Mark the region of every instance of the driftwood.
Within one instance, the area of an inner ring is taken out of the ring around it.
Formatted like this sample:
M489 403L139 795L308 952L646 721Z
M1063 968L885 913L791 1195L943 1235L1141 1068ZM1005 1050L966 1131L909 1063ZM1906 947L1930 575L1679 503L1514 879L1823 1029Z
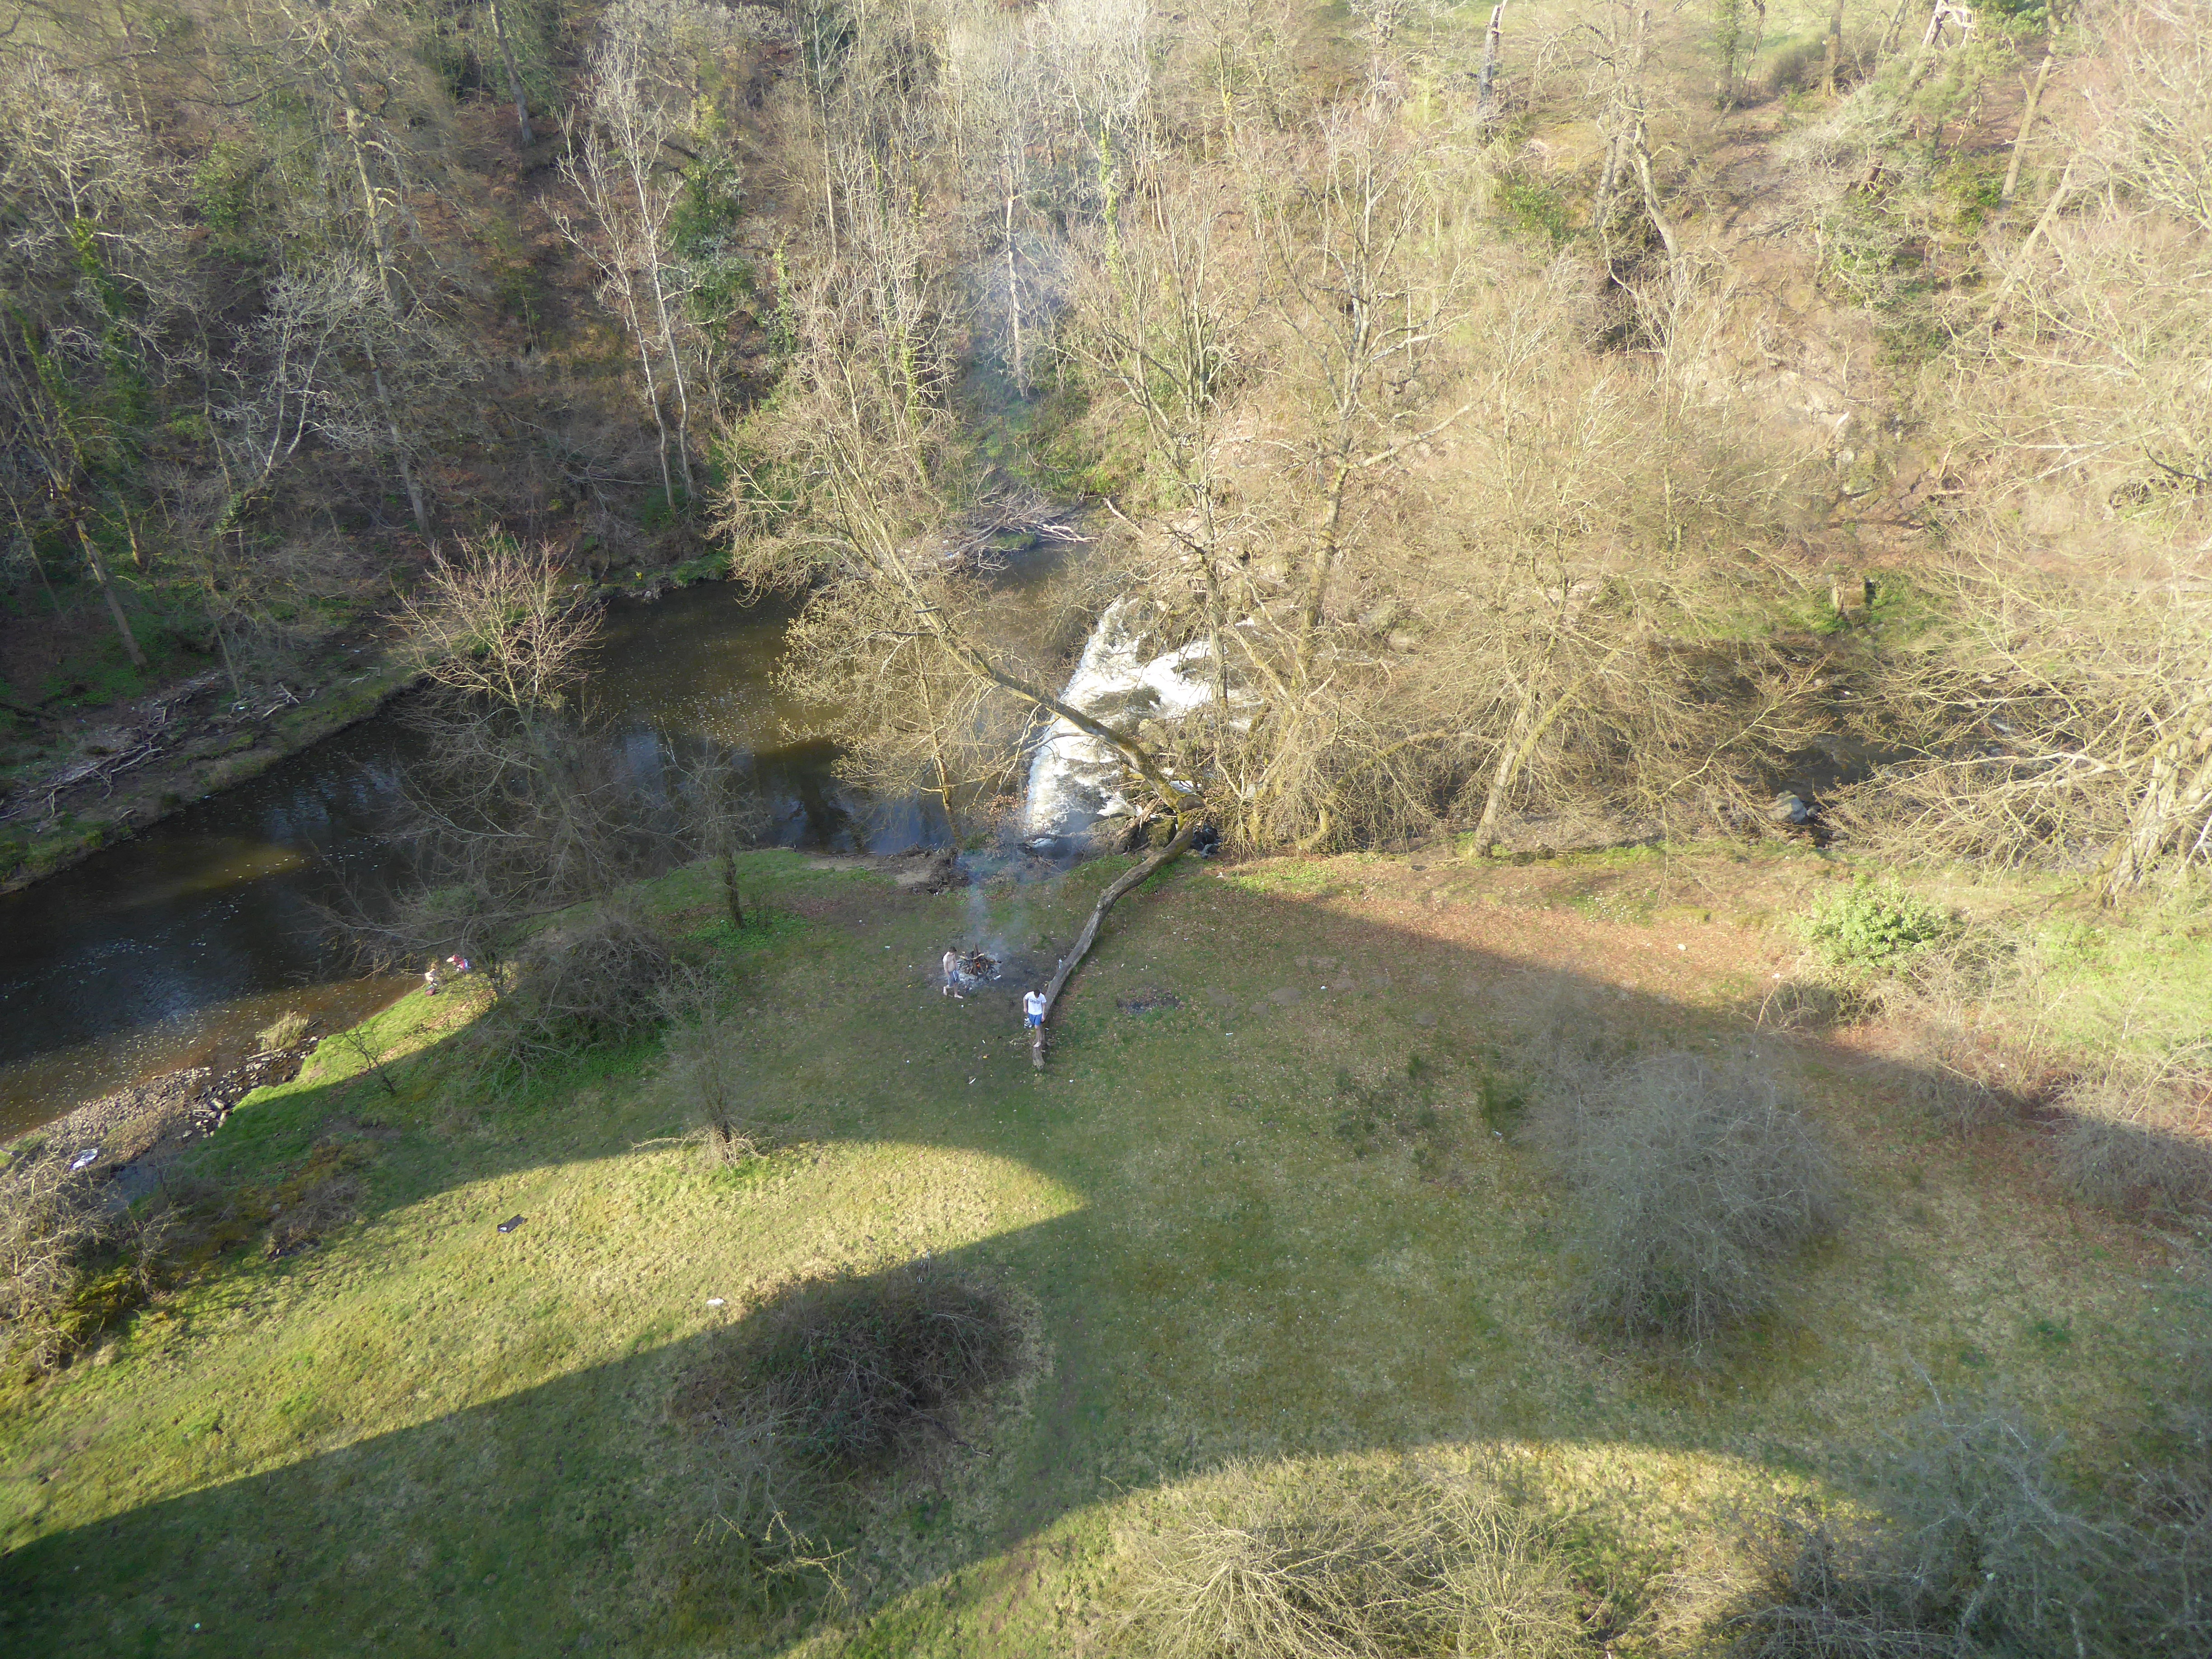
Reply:
M55 816L61 796L88 784L100 784L103 798L112 793L116 776L165 754L166 729L179 707L217 684L222 675L212 672L174 687L148 702L131 725L120 729L115 748L108 754L81 759L46 777L21 795L0 802L0 823L40 808L50 822ZM265 719L287 703L304 701L280 684L283 698L258 718Z
M980 570L997 569L1004 561L992 548L995 538L1008 534L1024 536L1035 541L1079 544L1090 540L1070 522L1077 509L1067 503L1055 503L1034 489L1024 488L978 503L961 523L939 538L938 552L949 562Z
M1140 865L1120 877L1103 892L1066 956L1062 958L1045 992L1046 1007L1042 1019L1048 1021L1066 982L1091 948L1107 912L1117 902L1188 849L1199 832L1200 820L1194 816L1188 819L1168 844ZM1045 1030L1042 1022L1032 1032L1032 1065L1041 1071L1044 1066Z

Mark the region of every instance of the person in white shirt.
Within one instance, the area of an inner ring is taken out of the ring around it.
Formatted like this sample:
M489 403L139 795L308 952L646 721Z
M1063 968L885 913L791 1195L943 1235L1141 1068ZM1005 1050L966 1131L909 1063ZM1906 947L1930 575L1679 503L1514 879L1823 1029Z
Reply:
M951 995L959 994L961 976L957 955L954 951L949 950L943 954L942 963L944 982L941 995Z
M1041 991L1032 989L1024 995L1023 1003L1026 1025L1032 1030L1040 1028L1048 1005L1046 998Z

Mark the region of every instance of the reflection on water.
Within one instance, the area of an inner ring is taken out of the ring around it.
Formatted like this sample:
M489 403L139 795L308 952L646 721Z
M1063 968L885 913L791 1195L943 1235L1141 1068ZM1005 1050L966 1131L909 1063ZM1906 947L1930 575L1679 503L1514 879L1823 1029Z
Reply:
M288 1009L344 1023L386 1001L405 984L350 980L319 939L315 903L340 890L374 890L396 873L399 862L380 836L381 814L409 755L410 733L388 714L357 726L27 890L0 897L0 1134L19 1132L132 1080L185 1065L229 1065L251 1049L253 1032ZM895 851L939 838L915 801L859 801L833 777L831 746L787 737L810 714L780 697L772 678L788 611L780 607L739 608L728 587L710 583L648 605L624 601L613 606L590 687L593 700L646 787L660 769L659 732L734 749L775 807L778 842L825 849Z

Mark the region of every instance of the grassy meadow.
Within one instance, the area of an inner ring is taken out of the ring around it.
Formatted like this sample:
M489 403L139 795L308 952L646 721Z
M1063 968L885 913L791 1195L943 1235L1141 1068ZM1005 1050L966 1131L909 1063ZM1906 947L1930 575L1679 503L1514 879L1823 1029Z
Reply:
M777 851L746 860L769 925L731 933L700 871L659 883L650 902L729 975L745 1016L748 1092L784 1144L761 1160L717 1168L684 1139L696 1121L646 1039L494 1096L466 1087L452 1057L476 1004L410 994L369 1024L390 1087L330 1042L295 1082L252 1097L173 1180L326 1207L319 1244L276 1256L246 1237L63 1372L0 1397L0 1641L10 1654L822 1653L944 1656L1118 1651L1131 1563L1171 1498L1224 1468L1413 1467L1480 1474L1562 1539L1595 1638L1620 1654L1678 1650L1710 1628L1748 1528L1778 1504L1849 1503L1900 1422L1938 1393L1987 1392L2066 1435L2085 1468L2124 1456L2175 1344L2174 1267L2157 1238L2069 1202L2051 1182L2032 1123L1957 1139L1913 1107L1911 1066L1865 1030L1762 1038L1836 1153L1848 1187L1841 1233L1791 1268L1774 1315L1699 1362L1644 1354L1577 1333L1565 1311L1576 1270L1568 1201L1513 1133L1535 1030L1647 1048L1734 1042L1799 949L1771 923L1832 873L1825 858L1632 857L1474 866L1442 854L1181 866L1123 903L1056 1017L1048 1070L1034 1072L1008 985L962 1002L939 994L937 956L980 922L1048 961L1119 860L1024 888L920 894L875 872ZM686 1377L796 1280L887 1273L924 1257L1000 1283L1035 1313L1031 1361L961 1439L848 1494L805 1593L750 1586L700 1495L701 1455L678 1401ZM2185 975L2204 946L2176 936Z

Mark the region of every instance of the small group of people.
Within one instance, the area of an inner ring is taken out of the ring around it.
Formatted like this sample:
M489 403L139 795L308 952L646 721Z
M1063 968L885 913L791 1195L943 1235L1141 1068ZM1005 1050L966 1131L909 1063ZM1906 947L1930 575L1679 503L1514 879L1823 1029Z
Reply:
M944 981L941 994L963 998L969 976L962 966L962 959L957 951L949 949L943 954L942 963ZM1021 1000L1026 1026L1033 1030L1040 1028L1049 1006L1048 999L1042 991L1032 988L1024 994Z
M450 955L442 961L434 960L424 973L424 992L427 996L437 995L446 977L464 975L471 971L471 964L466 958L458 955Z

